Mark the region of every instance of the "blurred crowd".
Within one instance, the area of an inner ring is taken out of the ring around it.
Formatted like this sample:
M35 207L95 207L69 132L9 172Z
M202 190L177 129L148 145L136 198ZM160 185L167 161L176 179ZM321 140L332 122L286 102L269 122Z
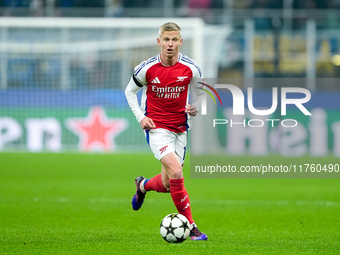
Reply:
M314 19L317 30L325 33L318 37L316 44L317 51L315 72L318 77L340 77L339 65L331 62L332 55L339 55L340 49L340 37L338 31L340 27L340 0L0 0L0 16L61 17L202 17L208 24L232 24L234 30L230 36L220 56L219 74L223 77L243 77L245 44L244 21L252 19L256 33L254 39L254 72L256 77L284 77L289 76L304 77L306 72L306 28L308 21ZM23 57L19 59L14 54L8 61L8 87L32 86L43 87L60 87L61 74L60 59L30 58ZM111 87L112 73L123 73L120 69L124 65L115 57L106 59L101 57L95 60L92 59L83 63L82 59L75 59L70 61L70 87L75 88L87 86L92 86ZM117 82L118 88L123 83Z
M115 8L119 9L130 8L155 8L164 6L166 2L174 8L184 7L201 9L210 8L214 9L219 8L228 8L241 9L260 8L277 9L287 7L286 3L291 3L293 9L332 9L340 7L340 0L260 0L231 0L227 1L223 0L187 0L183 1L179 0L171 0L173 1L161 0L0 0L0 7L7 8L14 8L19 7L28 8L35 10L50 5L56 8Z
M253 18L256 29L270 30L271 29L281 29L285 20L285 27L296 29L304 28L305 24L308 19L315 19L319 28L327 27L332 28L340 28L340 0L0 0L0 16L4 16L59 17L202 17L207 23L216 24L222 24L232 20L234 26L238 26L238 23L243 23L243 19Z

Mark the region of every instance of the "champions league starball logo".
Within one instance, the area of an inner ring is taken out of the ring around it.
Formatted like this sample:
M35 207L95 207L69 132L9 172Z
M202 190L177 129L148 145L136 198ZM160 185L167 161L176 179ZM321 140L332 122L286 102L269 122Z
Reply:
M233 115L245 115L245 97L243 91L237 86L229 84L217 84L213 87L203 82L196 82L199 84L196 88L205 92L206 94L201 95L201 115L207 115L207 95L209 95L213 100L217 107L217 104L213 94L215 94L219 101L221 106L223 105L221 98L216 89L220 89L227 90L231 92L233 104L232 109ZM311 94L310 91L304 88L290 87L281 87L281 106L280 104L281 111L281 116L286 116L287 112L287 105L295 105L305 116L312 115L303 104L308 102L311 98ZM298 125L298 121L294 119L250 119L236 122L231 119L213 119L213 127L220 125L228 125L231 127L247 126L253 128L262 127L267 121L273 128L276 123L278 123L283 127L294 127ZM277 87L272 87L272 106L268 109L255 109L253 101L253 88L249 87L247 90L247 107L252 114L260 116L268 116L274 113L278 107L278 100L279 96ZM302 94L303 98L288 98L289 93Z

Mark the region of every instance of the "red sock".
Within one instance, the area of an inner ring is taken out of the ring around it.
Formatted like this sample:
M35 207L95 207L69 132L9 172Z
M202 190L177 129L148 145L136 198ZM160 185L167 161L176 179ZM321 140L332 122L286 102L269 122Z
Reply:
M190 205L189 197L187 192L184 186L184 178L180 179L170 179L170 192L174 203L179 213L183 215L189 220L190 224L194 223L192 216Z
M162 177L160 173L152 178L145 181L144 186L145 191L150 191L152 190L163 193L168 193L169 191L164 187L162 181Z

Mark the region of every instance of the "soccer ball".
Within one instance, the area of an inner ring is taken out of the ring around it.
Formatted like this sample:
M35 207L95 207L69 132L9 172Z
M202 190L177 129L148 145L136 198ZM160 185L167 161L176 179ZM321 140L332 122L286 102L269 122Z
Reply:
M164 217L160 225L160 233L164 240L170 243L180 243L187 239L190 233L190 227L189 229L190 224L187 218L184 216L175 212Z

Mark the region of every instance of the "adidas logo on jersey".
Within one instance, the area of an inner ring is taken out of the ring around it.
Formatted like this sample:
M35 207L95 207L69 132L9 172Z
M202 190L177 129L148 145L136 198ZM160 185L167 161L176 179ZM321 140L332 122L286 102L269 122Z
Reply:
M156 84L157 84L161 83L158 77L154 78L151 82L151 83Z

